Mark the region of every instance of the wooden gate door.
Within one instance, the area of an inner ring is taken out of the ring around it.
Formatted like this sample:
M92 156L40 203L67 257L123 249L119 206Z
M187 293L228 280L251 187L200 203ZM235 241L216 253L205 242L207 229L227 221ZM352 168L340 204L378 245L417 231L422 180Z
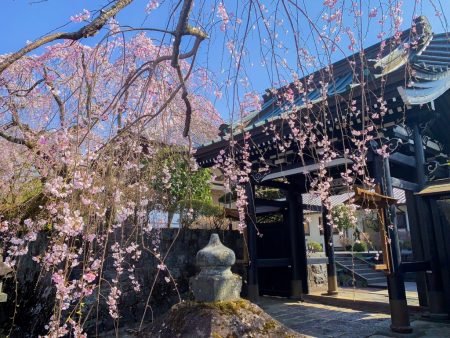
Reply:
M257 238L257 254L258 276L260 295L268 295L286 297L290 297L290 285L292 276L291 265L291 250L289 236L289 230L285 218L282 214L278 222L258 222L258 228L262 236Z

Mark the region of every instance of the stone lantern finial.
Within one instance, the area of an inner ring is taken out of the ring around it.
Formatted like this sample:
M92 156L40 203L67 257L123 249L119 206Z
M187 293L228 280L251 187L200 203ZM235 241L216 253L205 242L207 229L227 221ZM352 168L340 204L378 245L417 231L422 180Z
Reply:
M201 270L197 276L191 278L190 282L196 301L201 302L209 302L239 299L242 285L241 277L231 272L231 267L235 262L235 255L233 251L222 244L217 234L212 234L208 245L198 252L196 258L197 264Z

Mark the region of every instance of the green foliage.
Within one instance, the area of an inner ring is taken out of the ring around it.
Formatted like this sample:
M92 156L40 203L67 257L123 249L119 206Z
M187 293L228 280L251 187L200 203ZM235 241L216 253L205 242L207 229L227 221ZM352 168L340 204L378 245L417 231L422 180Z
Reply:
M281 191L279 189L266 187L259 187L256 189L255 196L257 198L269 199L271 200L276 199L280 199L285 197L285 194Z
M340 231L351 229L354 225L352 221L353 216L354 218L353 212L350 207L344 204L342 204L334 207L333 207L331 211L333 222Z
M179 148L164 146L158 153L156 162L158 173L155 187L159 190L162 189L167 192L174 205L179 201L189 199L207 202L212 202L210 184L211 174L209 169L200 169L196 171L190 170L188 155ZM164 186L163 179L163 171L164 167L169 169L170 177L169 181L170 185L168 189Z
M323 251L323 245L315 241L308 241L307 246L309 251L315 252L319 252Z
M367 251L367 244L364 242L355 242L353 245L353 251L356 252L363 252Z
M191 200L184 200L179 202L176 206L176 210L172 210L172 212L178 211L180 214L181 224L186 225L197 219L201 216L209 217L214 218L224 218L224 208L209 201Z
M188 220L192 221L201 216L214 216L223 215L223 209L213 204L210 184L211 174L209 169L205 169L191 170L189 157L186 151L182 147L168 146L162 146L159 150L148 169L150 173L150 183L152 188L162 196L158 200L166 201L162 207L171 215L179 211L182 223L186 224Z
M271 213L273 214L257 215L256 218L258 224L263 224L278 223L283 222L283 215L280 213Z
M42 192L42 184L40 180L36 178L32 179L33 180L22 182L16 182L14 185L14 190L8 191L2 191L0 194L0 214L1 214L8 219L17 218L26 219L34 216L42 210L38 207L45 202L45 198Z
M255 193L255 197L258 198L267 199L271 200L280 199L285 197L284 193L278 189L274 188L262 187L257 187ZM233 202L237 200L237 195L236 191L232 191L234 192L229 192L220 197L219 200L220 203L228 203Z
M377 215L377 213L373 211L372 211L369 213L364 215L364 217L362 221L364 225L364 228L369 229L375 232L379 232L380 231L379 226L379 221Z
M229 192L221 196L218 200L221 203L225 204L235 202L237 199L237 195L236 191L232 191L234 192Z

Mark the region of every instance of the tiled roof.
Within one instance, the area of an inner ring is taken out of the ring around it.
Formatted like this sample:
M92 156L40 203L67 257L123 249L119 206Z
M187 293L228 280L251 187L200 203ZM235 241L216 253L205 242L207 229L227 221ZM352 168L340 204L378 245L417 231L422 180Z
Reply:
M331 207L337 206L342 204L354 195L354 192L344 193L345 194L335 195L330 197ZM322 204L320 197L314 195L310 193L305 193L307 194L302 194L303 200L303 204L314 206L321 206ZM394 197L397 201L397 205L405 204L406 202L405 193L403 189L393 188Z
M410 105L419 105L428 103L438 98L450 88L450 38L448 34L447 33L434 35L424 50L413 57L411 64L412 69L414 69L413 78L413 82L406 88L399 87L398 90L404 102Z
M279 102L279 95L274 95L268 90L263 97L264 101L260 110L251 113L238 123L247 131L267 123L272 120L280 118L293 107L301 110L308 102L313 104L323 100L322 89L322 83L328 81L329 85L326 94L328 98L338 95L342 95L359 86L359 78L353 76L354 69L362 69L365 75L373 80L392 73L401 75L403 86L409 80L404 78L407 73L405 66L414 69L411 86L404 89L402 85L395 89L396 96L400 95L405 103L409 105L420 105L430 102L443 94L450 86L450 40L447 33L439 34L433 34L428 20L424 17L419 17L416 21L416 32L414 37L410 29L403 31L400 44L395 44L391 37L384 42L386 47L381 51L381 42L363 50L364 64L361 64L361 55L357 53L335 63L330 66L331 74L321 69L298 81L305 84L307 78L313 77L312 90L306 94L296 93L294 102ZM414 38L418 43L415 49L407 47ZM291 84L276 91L282 92L295 86ZM212 141L213 143L220 142L223 138ZM242 129L236 128L235 132L240 133ZM381 59L376 57L381 52ZM211 142L203 145L208 146Z

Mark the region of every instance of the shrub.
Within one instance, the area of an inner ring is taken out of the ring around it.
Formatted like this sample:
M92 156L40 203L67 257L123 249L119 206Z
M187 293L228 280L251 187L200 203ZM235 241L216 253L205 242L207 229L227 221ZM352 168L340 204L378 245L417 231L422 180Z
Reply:
M353 251L358 252L363 252L367 251L367 244L364 242L357 242L353 244Z
M356 219L354 211L350 206L343 204L336 206L332 208L331 213L334 225L340 230L338 231L344 231L356 227Z
M323 245L315 241L309 241L307 245L309 251L316 252L324 251L323 250Z

